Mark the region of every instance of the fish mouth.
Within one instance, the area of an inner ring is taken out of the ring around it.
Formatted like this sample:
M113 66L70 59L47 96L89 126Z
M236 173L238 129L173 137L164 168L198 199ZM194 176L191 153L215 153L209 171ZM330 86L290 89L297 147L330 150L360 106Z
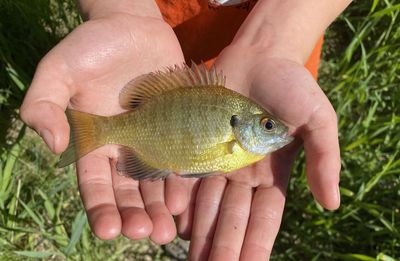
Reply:
M292 136L287 135L287 132L281 139L278 144L279 147L281 148L287 145L293 141L294 139L294 137Z

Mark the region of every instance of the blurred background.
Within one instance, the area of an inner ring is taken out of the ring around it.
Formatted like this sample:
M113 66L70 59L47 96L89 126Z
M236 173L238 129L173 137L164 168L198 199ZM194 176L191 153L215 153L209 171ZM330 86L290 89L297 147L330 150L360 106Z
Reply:
M308 189L305 176L303 155L297 160L289 186L288 198L280 232L276 241L271 260L338 260L389 261L400 260L400 16L400 4L398 0L357 0L334 23L326 32L319 83L333 104L338 114L342 160L341 189L342 207L334 212L324 210L315 203ZM96 239L90 231L78 193L74 168L56 169L57 156L51 154L40 138L19 120L18 109L31 80L38 62L45 53L81 22L73 0L0 0L0 260L25 260L30 257L50 260L177 260L168 253L181 251L179 242L165 248L156 246L147 240L134 242L121 237L115 240L106 242ZM186 258L183 251L180 258Z

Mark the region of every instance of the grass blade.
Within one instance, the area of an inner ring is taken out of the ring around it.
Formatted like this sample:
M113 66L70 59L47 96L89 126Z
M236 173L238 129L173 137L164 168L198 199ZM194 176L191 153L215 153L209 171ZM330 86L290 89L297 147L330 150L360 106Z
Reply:
M67 257L72 251L75 246L79 240L82 234L84 228L87 221L87 218L84 212L82 211L81 211L76 215L72 228L73 228L71 238L69 243L64 252Z
M44 258L49 257L53 255L55 255L57 254L53 252L41 251L14 251L15 254L27 257L34 258Z
M27 212L28 214L40 228L43 228L44 224L42 219L27 205L20 199L20 202L21 204Z

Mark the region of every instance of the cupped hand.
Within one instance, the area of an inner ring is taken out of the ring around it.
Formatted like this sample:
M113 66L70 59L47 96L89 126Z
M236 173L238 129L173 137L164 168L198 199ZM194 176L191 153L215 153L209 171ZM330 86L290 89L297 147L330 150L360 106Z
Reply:
M295 141L278 151L274 152L258 163L224 176L212 177L201 180L196 193L193 193L189 207L178 219L178 231L182 237L191 239L189 260L265 260L269 258L280 224L284 208L286 188L293 163L300 146L304 143L307 177L312 192L317 201L327 209L337 209L340 203L339 187L340 155L339 150L336 115L329 101L309 72L301 64L266 53L249 52L240 48L227 47L216 61L217 68L222 70L227 78L227 86L253 99L289 126L290 133L296 137Z
M39 64L33 80L20 111L22 119L39 133L53 152L60 153L67 148L69 137L69 126L64 112L67 107L94 114L107 116L122 113L118 98L121 88L132 79L139 75L177 64L183 64L183 56L178 42L171 28L159 17L136 16L125 13L113 13L112 15L90 20L79 26L47 54ZM139 239L149 236L156 243L163 244L172 240L176 234L176 230L172 215L182 213L186 207L188 196L186 180L172 176L163 181L139 183L131 179L116 174L111 159L117 157L117 146L108 145L96 150L79 160L77 164L77 171L79 187L90 225L95 234L102 239L112 239L121 233L132 239Z

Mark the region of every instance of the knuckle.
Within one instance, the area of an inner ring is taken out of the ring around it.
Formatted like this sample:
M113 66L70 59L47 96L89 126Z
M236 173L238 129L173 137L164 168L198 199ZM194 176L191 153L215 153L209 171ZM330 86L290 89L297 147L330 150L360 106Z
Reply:
M19 110L19 114L22 121L29 125L31 125L31 112L30 105L25 101L24 101Z
M196 206L198 209L202 209L207 210L211 212L211 211L213 212L218 211L221 202L217 199L202 199L197 202Z
M234 217L237 219L243 220L247 220L249 216L249 211L246 209L240 207L234 206L227 206L222 209L222 210L225 214L229 216Z
M308 123L312 130L321 128L331 124L335 124L336 125L338 120L337 115L331 104L327 100L326 102L317 106L311 115L311 116Z
M245 242L244 244L244 248L246 248L247 252L251 252L252 254L252 256L262 257L266 257L267 258L262 260L265 260L270 257L270 256L272 252L272 246L264 242Z
M259 220L268 224L278 224L281 222L281 218L282 216L280 211L277 211L270 208L266 208L262 210L262 213L255 214L253 217L253 219Z

